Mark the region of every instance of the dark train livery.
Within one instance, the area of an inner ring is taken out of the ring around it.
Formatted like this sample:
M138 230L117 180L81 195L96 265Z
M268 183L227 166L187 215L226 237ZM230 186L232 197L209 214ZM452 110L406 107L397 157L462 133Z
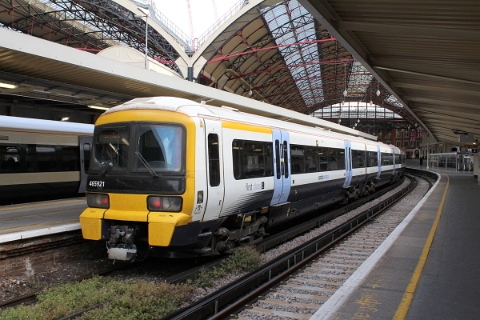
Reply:
M87 187L88 208L80 215L83 238L107 241L109 259L132 260L147 250L172 256L216 254L229 251L239 245L253 242L263 237L266 229L323 207L373 192L378 187L398 180L402 175L404 156L398 148L371 140L240 112L234 108L210 106L183 99L166 97L136 99L106 111L96 122Z
M90 124L86 124L4 116L0 116L0 204L21 203L33 200L42 200L82 195L85 191L86 179L94 126Z

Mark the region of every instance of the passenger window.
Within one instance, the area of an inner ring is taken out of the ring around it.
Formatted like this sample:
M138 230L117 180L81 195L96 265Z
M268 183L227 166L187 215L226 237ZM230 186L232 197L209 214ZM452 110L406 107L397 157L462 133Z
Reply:
M0 146L0 173L15 173L20 171L20 156L18 148L15 146Z
M208 152L209 170L209 174L210 186L214 187L220 185L220 173L219 150L219 142L217 134L208 134Z
M60 151L60 155L61 171L79 171L79 164L80 160L79 157L78 148L76 147L63 147Z
M49 172L56 171L57 164L56 157L55 148L47 146L42 146L28 145L26 152L26 156L27 172Z
M272 176L273 174L273 161L272 148L272 144L270 143L266 143L264 144L265 156L265 176Z
M315 147L306 147L304 148L305 162L305 172L314 172L319 171L316 164L317 164L317 148Z
M358 168L364 168L365 166L365 152L360 150L352 150L352 167L353 169Z
M242 178L242 161L241 163L242 155L242 151L243 147L241 141L236 141L234 140L232 144L233 169L234 177L237 180Z
M329 150L326 148L318 148L317 152L318 162L319 171L326 171L330 170L329 167L329 153L331 153L331 150Z
M263 148L263 142L258 142L244 141L244 152L243 163L244 173L246 178L253 177L261 177L265 176L265 162Z
M368 166L371 167L378 166L377 153L378 152L368 152Z
M336 158L336 169L334 170L341 170L345 169L345 150L343 149L333 149L335 150Z
M292 174L297 174L306 172L305 171L305 160L304 151L303 147L294 145L291 145L291 168Z

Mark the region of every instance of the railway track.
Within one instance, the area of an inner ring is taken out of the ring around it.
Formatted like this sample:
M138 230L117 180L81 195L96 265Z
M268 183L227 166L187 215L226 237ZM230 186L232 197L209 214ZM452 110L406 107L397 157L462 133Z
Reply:
M350 221L347 227L338 228L328 235L324 236L323 240L319 240L314 244L310 244L287 257L282 257L269 264L267 273L261 271L256 275L246 277L258 283L270 282L272 283L264 286L276 285L274 281L268 281L275 278L275 281L281 281L284 277L278 276L286 271L294 270L302 267L312 253L319 251L319 247L328 247L331 245L325 244L333 239L343 238L342 234L346 229L350 229L357 225L362 224L361 220L367 221L371 219L376 208L362 218L356 220L358 221ZM220 317L226 312L230 312L232 298L227 294L225 305L230 307L226 310L221 304L223 293L219 292L204 299L197 304L190 306L188 310L183 310L164 319L178 319L183 318L201 319L209 316ZM331 212L319 218L306 222L287 233L268 238L267 240L258 245L257 250L264 252L275 246L303 233L312 228L317 227L329 219L342 215L347 212L361 205L357 202L350 205ZM281 298L276 302L276 300L265 296L264 303L271 303L279 305L285 304L281 299L298 299L302 297L315 301L313 309L318 309L318 303L322 303L333 293L323 293L316 295L309 293L300 294L296 293L277 295ZM186 272L167 278L165 282L172 283L182 282L196 277L197 272L204 266L194 268ZM345 282L346 270L337 272L336 270L332 275L325 277L325 281L331 284ZM18 298L13 301L5 302L0 307L7 307L16 305L27 302L30 303L35 299L33 294L28 296L29 297ZM252 293L252 289L245 285L244 290L234 290L240 292L248 292ZM245 305L244 298L235 297L234 300L240 299L240 304ZM303 306L309 308L308 303L301 302L297 307ZM220 262L216 261L211 263L206 267L213 267ZM198 311L193 311L199 308L203 310L200 317ZM291 289L299 284L293 285L286 285ZM255 290L253 295L257 297L260 295ZM383 207L388 206L385 204L381 204L376 207ZM213 305L205 301L212 300L213 296ZM242 279L242 282L249 283L247 279ZM313 273L318 273L316 269L312 269ZM264 311L267 315L273 311ZM367 198L361 200L366 201L372 200ZM344 266L354 270L354 266L348 267ZM374 197L379 197L378 192ZM263 284L259 289L263 290ZM386 190L383 193L390 191Z
M275 259L255 272L249 274L192 305L163 319L226 319L232 317L242 319L308 319L346 280L383 241L394 228L401 222L408 212L390 215L384 220L376 217L386 210L416 187L416 178L409 187L356 216L340 226L306 243L302 246ZM421 198L427 192L432 183L427 180L422 180ZM367 223L369 228L360 228ZM363 230L349 236L358 229Z

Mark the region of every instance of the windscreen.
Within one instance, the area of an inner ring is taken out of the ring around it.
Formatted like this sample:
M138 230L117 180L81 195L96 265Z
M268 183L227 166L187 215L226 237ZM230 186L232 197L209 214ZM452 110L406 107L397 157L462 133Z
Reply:
M90 170L95 171L101 171L105 173L108 171L124 171L128 168L129 140L130 135L129 132L129 126L125 125L120 126L114 126L97 128L94 134L94 139L93 160L90 164Z
M184 132L183 128L176 125L139 124L136 129L136 151L139 153L134 162L134 171L143 171L147 170L149 166L156 171L171 171L178 172L182 170L182 162L184 146ZM147 164L145 166L143 159Z
M100 172L101 176L111 172L120 172L124 171L133 172L148 172L155 176L155 172L166 172L179 173L184 171L185 137L184 128L178 125L162 124L129 123L131 124L113 125L109 125L97 127L94 134L94 145L92 159L90 168L91 172Z

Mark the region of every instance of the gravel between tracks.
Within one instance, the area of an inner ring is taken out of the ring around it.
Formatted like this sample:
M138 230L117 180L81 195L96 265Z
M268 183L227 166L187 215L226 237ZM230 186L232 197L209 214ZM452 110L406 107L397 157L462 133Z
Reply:
M46 288L56 286L61 284L79 280L91 274L95 274L109 269L111 266L111 261L105 259L94 261L90 260L78 261L67 263L58 263L47 270L47 271L30 276L12 277L7 277L0 279L0 301L5 301ZM378 203L392 193L397 191L409 183L407 178L402 185L387 194L372 201L319 227L276 248L262 254L262 261L267 262L307 241L325 232L334 228L363 210ZM244 275L245 274L234 274L215 282L215 287L203 289L199 288L197 292L197 299L199 299ZM146 280L158 281L160 274L145 275L141 276Z

